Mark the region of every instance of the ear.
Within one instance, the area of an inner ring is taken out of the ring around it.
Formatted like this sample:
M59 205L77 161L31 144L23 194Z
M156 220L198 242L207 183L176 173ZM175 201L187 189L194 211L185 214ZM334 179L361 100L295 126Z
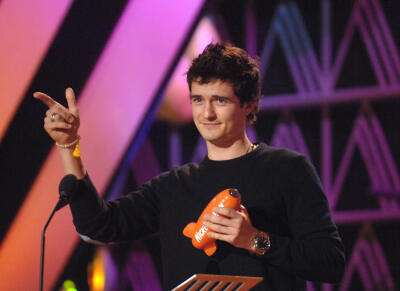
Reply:
M249 103L245 103L244 105L246 116L252 112L256 106L256 102L247 102Z

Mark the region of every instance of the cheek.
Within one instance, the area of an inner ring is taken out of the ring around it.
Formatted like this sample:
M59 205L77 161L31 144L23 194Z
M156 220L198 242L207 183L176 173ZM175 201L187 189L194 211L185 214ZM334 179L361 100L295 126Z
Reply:
M192 105L191 107L193 118L193 119L197 118L198 114L199 114L199 110L198 107Z

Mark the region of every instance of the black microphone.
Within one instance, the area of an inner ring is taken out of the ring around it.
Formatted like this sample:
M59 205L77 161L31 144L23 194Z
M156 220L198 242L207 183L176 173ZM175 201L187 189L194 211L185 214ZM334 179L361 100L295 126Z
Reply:
M40 269L39 288L40 291L44 290L43 289L43 280L44 262L45 240L45 233L48 226L52 218L56 211L60 209L69 203L71 198L74 194L77 188L78 183L78 179L74 175L71 174L64 176L59 185L59 191L60 197L56 205L50 215L45 225L42 230L41 245Z
M77 177L71 174L67 174L69 175L64 176L59 185L59 191L60 197L55 209L55 211L56 211L62 208L67 205L70 201L70 199L74 194L76 190L78 182Z

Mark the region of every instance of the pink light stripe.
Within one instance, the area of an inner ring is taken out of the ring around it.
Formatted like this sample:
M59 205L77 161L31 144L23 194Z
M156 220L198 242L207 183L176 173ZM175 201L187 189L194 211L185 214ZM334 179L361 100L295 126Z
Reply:
M178 1L173 4L162 0L138 0L129 2L79 99L79 105L82 118L82 127L80 131L82 138L81 147L85 164L100 193L103 192L127 147L138 128L142 119L182 44L202 6L203 1ZM40 231L57 199L56 190L62 174L61 164L57 153L54 148L42 169L0 248L0 275L0 290L32 290L37 285L39 274ZM45 268L45 290L49 290L57 279L77 242L77 238L69 211L65 209L56 215L48 230Z
M41 63L63 20L73 1L69 0L59 0L55 1L39 0L27 0L13 1L1 1L0 10L0 92L1 96L0 101L0 142L27 89Z

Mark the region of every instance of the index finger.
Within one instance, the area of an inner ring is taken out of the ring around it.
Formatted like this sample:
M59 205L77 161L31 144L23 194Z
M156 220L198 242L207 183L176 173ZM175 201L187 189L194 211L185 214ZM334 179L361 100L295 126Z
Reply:
M71 110L69 111L75 115L78 113L78 109L74 92L72 88L67 88L65 93L68 105L68 109Z
M52 99L51 97L44 93L40 92L34 92L33 97L34 95L34 98L41 100L44 104L48 106L49 108L55 105L56 105L57 102Z
M250 218L247 210L242 204L240 206L241 210L242 211L238 213L243 214L246 220L250 221Z
M229 217L233 218L238 216L239 215L237 211L231 208L221 207L216 207L212 210L218 214Z

